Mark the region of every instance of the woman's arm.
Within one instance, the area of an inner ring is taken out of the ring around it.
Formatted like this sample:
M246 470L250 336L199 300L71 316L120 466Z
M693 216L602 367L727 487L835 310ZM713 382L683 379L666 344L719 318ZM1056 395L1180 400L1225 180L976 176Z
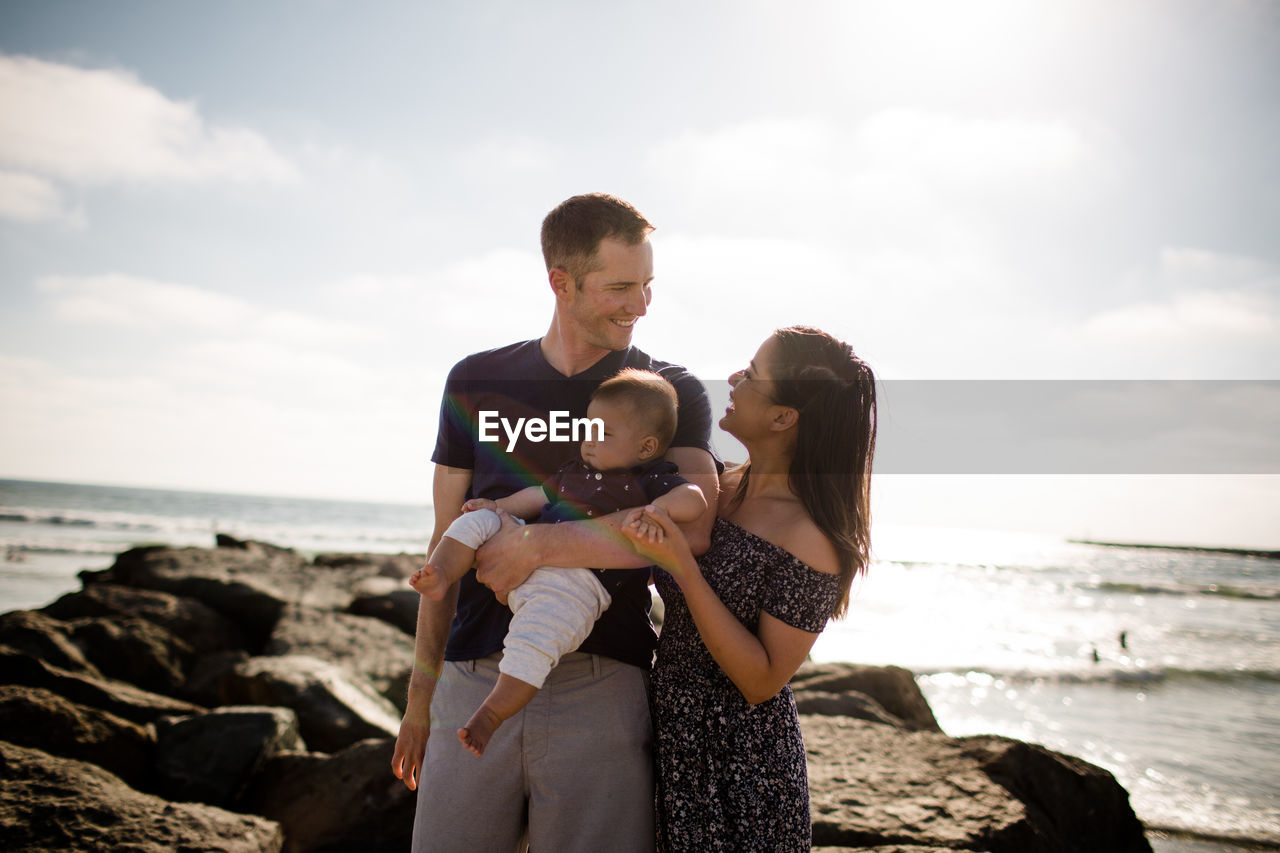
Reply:
M772 698L785 686L807 656L819 634L791 627L767 613L761 613L756 634L751 633L728 609L706 582L680 530L662 510L656 508L643 514L663 531L662 541L656 542L641 536L639 519L624 528L637 552L669 572L679 585L704 643L714 659L750 704L758 704Z

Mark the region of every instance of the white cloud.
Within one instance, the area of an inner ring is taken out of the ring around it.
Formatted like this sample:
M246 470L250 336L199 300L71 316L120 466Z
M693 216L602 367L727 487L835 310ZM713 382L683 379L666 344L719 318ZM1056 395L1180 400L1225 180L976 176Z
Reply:
M1235 291L1223 292L1199 290L1172 294L1165 301L1140 303L1101 313L1088 320L1087 329L1094 334L1118 337L1131 337L1189 344L1208 337L1227 340L1237 336L1258 337L1274 335L1278 332L1275 301L1264 294Z
M157 376L99 376L35 359L0 355L0 396L7 415L0 423L3 471L10 476L264 493L426 501L429 494L430 472L421 434L434 422L433 403L399 397L345 375L337 379L350 394L316 394L289 398L281 382L258 384L248 375L244 384L218 387L190 383L178 368ZM234 362L236 354L205 352L210 358L222 354ZM327 377L310 375L310 383L321 384Z
M1094 314L1082 324L1085 340L1129 356L1137 364L1149 366L1145 373L1168 376L1224 376L1274 378L1280 371L1280 270L1261 260L1190 248L1165 248L1151 265L1129 275L1121 284L1121 292L1132 294L1127 302Z
M60 221L76 226L83 225L83 212L68 210L58 189L45 179L36 176L0 170L0 217L20 222Z
M1150 267L1132 273L1122 285L1125 291L1143 294L1135 301L1098 313L1087 321L1087 330L1098 335L1131 336L1157 342L1179 340L1183 345L1215 337L1225 344L1244 338L1267 339L1280 330L1280 270L1258 259L1183 247L1166 247Z
M923 175L940 183L975 187L990 191L992 181L1020 186L1029 181L1043 181L1085 163L1093 150L1094 144L1083 128L1063 118L1028 118L1022 117L972 118L910 110L890 110L875 114L859 125L854 134L856 151L872 167Z
M555 161L551 148L541 140L526 136L513 134L488 138L466 148L458 157L458 165L469 173L478 177L508 180L519 175L543 172L552 168Z
M361 342L374 337L373 331L352 323L288 311L266 309L235 297L194 286L162 282L120 273L86 277L50 276L37 281L37 289L49 297L54 317L69 323L99 327L209 333L225 337L262 338L296 346L321 346L337 342Z
M787 194L825 192L832 184L833 158L838 152L839 131L828 123L816 120L787 118L760 118L710 131L686 131L657 144L650 153L649 164L654 172L671 180L692 182L691 188L731 188L736 192L782 191Z
M73 183L94 184L123 181L201 183L224 181L251 183L288 183L298 180L298 170L260 134L246 128L208 124L193 103L174 101L126 71L81 68L23 56L0 56L0 164Z
M186 329L216 330L232 327L249 316L248 306L233 298L191 286L163 283L128 275L109 274L89 277L46 277L37 282L37 290L51 297L54 315L60 320L81 325L129 328L150 328L176 326Z
M860 194L880 186L897 194L920 184L991 192L994 183L1009 189L1033 190L1094 160L1100 154L1099 131L1063 117L1008 116L977 118L914 110L882 110L847 126L828 120L801 118L760 118L708 131L686 131L655 145L648 162L655 174L708 191L755 194L764 191L861 205Z

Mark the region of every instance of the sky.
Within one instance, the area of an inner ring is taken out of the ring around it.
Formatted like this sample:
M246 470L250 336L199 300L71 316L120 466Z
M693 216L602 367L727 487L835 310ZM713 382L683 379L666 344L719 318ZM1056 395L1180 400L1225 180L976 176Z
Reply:
M707 3L470 2L0 2L0 477L427 503L442 377L463 354L543 334L553 307L537 243L540 218L566 196L606 190L632 201L656 226L654 301L634 336L640 347L717 382L745 363L773 327L808 322L846 339L887 380L1280 380L1280 3L1239 0ZM1009 527L1080 536L1280 547L1276 386L1259 385L1258 469L1126 477L1122 466L1078 476L885 474L876 484L877 518L896 523ZM742 450L721 433L716 448L732 459Z

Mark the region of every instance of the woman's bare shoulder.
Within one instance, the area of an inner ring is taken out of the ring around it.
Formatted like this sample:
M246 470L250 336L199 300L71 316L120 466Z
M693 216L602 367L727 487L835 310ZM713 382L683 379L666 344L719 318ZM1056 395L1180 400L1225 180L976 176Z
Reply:
M786 526L785 531L778 544L808 566L822 573L838 576L841 572L838 552L829 538L806 513L802 512Z

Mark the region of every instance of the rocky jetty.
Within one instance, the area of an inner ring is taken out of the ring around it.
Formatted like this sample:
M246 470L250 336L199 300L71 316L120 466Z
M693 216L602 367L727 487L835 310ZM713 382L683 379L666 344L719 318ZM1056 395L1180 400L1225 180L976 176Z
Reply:
M121 554L109 570L82 573L83 588L42 609L0 614L0 837L22 849L49 850L406 851L413 818L414 798L388 770L410 667L417 596L404 583L422 560L413 555L327 554L309 560L292 550L220 536L217 548L137 548ZM805 665L792 681L808 748L815 848L890 853L966 850L994 853L1102 853L1150 850L1124 791L1109 773L1072 757L1001 737L950 738L943 733L910 672L896 667Z

